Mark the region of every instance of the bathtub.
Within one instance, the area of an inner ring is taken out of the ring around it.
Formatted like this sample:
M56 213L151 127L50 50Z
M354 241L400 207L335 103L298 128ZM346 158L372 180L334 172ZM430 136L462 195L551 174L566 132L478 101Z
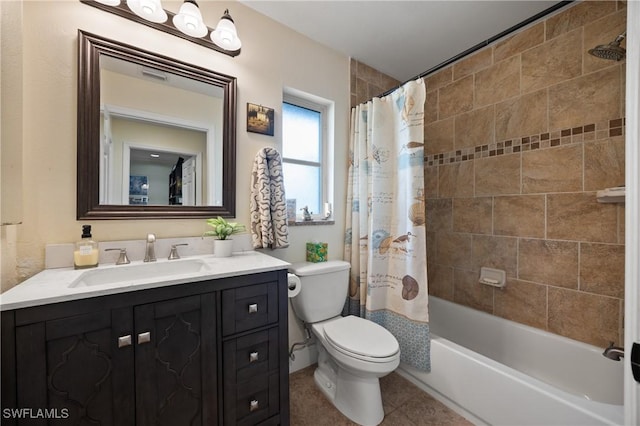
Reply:
M623 363L610 360L602 356L603 349L510 321L430 296L431 362L432 372L426 373L402 364L397 372L476 423L495 425L588 425L623 424Z

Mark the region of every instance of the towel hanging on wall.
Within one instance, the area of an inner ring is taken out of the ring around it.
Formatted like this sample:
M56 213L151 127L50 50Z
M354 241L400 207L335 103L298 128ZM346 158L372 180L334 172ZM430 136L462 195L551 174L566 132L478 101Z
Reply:
M280 154L275 148L265 147L258 151L255 158L251 178L251 191L250 208L252 241L254 248L288 248L288 233L286 201L282 171L282 162Z

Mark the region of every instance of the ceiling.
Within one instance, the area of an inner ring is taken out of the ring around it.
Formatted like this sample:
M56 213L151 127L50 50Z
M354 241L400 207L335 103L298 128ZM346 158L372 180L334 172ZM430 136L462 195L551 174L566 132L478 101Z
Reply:
M401 81L406 81L440 64L449 59L555 5L559 1L452 1L337 1L315 0L297 1L241 0L243 4L303 34L316 41L370 66Z

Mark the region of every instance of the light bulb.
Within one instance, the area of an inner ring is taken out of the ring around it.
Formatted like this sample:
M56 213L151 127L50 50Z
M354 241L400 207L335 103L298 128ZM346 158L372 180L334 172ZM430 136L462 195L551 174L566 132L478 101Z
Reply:
M224 44L229 45L230 45L233 39L233 34L228 31L223 30L221 31L220 32L220 38Z

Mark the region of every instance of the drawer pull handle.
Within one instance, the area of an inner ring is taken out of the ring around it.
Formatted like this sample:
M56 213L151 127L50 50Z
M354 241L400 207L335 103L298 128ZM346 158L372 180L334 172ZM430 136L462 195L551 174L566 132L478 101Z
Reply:
M251 303L248 307L248 312L251 313L257 313L258 311L258 304L256 303L252 304Z
M255 362L259 360L259 354L256 350L255 352L251 352L249 356L249 362L251 363Z
M250 405L249 408L251 412L255 411L259 409L259 401L254 399L250 401Z
M129 335L121 336L118 339L118 348L122 348L128 346L130 346L132 343L132 337L129 333Z
M151 341L151 333L149 332L145 332L138 334L138 338L137 340L138 344L142 344L147 343Z

